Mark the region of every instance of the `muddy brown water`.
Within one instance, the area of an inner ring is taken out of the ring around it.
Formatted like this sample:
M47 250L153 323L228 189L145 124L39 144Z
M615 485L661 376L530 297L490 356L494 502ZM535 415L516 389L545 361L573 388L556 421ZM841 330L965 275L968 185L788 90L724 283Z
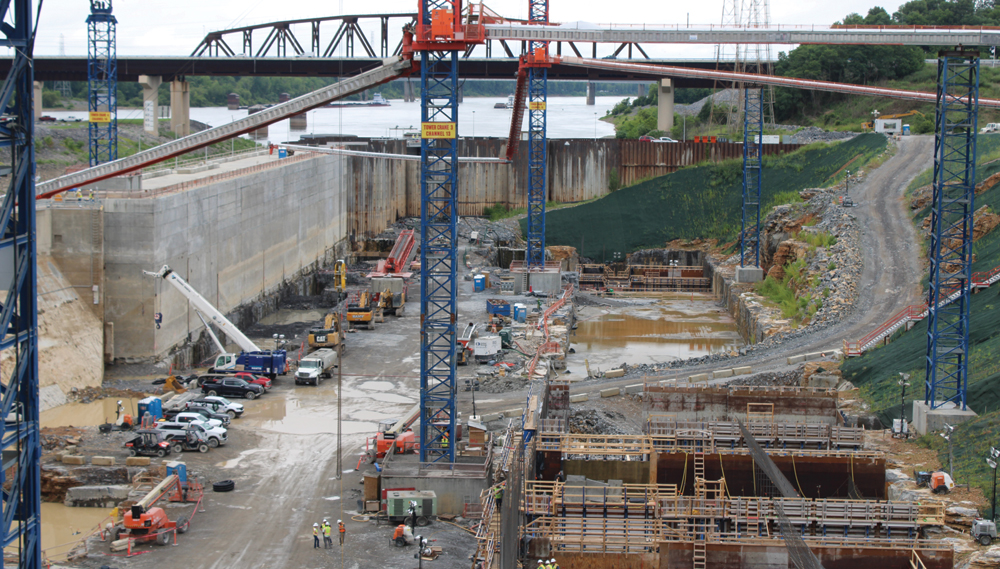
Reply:
M72 426L77 427L102 425L107 422L114 422L116 418L117 398L110 397L86 403L71 403L47 410L42 412L40 418L40 427L57 427ZM121 398L125 413L132 415L134 419L137 418L137 406L138 398Z
M568 369L575 374L584 363L584 359L604 370L624 362L631 365L656 363L702 356L712 353L737 349L744 345L731 316L710 297L696 294L679 298L663 299L644 306L611 309L589 307L579 311L577 328L570 337L571 346L578 352L567 359Z
M67 507L60 503L42 503L40 523L41 529L42 548L48 556L55 558L66 553L72 549L71 545L64 545L75 543L96 528L98 524L110 515L112 509L106 508L93 508Z

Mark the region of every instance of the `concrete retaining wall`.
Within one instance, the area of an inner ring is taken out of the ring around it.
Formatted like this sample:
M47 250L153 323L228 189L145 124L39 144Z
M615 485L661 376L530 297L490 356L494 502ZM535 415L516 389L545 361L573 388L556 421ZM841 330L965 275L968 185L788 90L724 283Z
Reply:
M157 270L166 263L224 313L251 306L334 261L346 247L348 195L342 180L347 174L342 158L324 155L242 177L220 181L153 198L105 200L106 321L114 323L115 355L124 359L160 357L179 344L197 336L204 326L184 297L170 285L142 274L142 270ZM156 328L152 317L158 312L164 316L160 329Z
M765 339L764 330L748 306L746 302L740 295L751 289L751 285L735 283L731 277L719 272L713 264L707 262L706 270L711 282L712 292L718 296L720 302L725 307L735 320L738 333L747 344L754 344Z

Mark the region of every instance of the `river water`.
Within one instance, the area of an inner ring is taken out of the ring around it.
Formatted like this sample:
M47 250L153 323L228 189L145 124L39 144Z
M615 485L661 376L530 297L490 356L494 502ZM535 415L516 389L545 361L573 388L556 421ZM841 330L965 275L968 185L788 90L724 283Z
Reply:
M267 141L273 143L297 141L301 134L344 134L365 137L401 137L404 131L419 130L420 107L418 102L408 103L393 99L388 107L357 107L316 109L307 113L307 125L305 130L291 130L287 119L269 126ZM547 132L549 138L589 138L614 136L614 126L598 120L624 96L596 97L596 105L588 106L584 97L553 97L548 99ZM506 102L506 97L468 97L459 106L458 136L508 137L512 110L493 108L496 103ZM191 108L191 119L217 127L247 116L247 110L231 111L224 107ZM74 111L52 111L47 114L59 119L72 116L86 119L86 112ZM118 119L142 119L141 110L120 108ZM527 128L526 112L522 130Z

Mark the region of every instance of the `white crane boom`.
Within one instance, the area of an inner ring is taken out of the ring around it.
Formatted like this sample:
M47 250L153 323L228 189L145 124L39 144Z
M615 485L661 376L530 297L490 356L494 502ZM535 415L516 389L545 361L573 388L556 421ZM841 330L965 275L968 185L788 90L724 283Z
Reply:
M167 265L164 265L159 272L142 271L147 275L161 278L170 283L194 305L197 310L206 315L219 329L245 352L258 352L262 350L245 335L227 318Z

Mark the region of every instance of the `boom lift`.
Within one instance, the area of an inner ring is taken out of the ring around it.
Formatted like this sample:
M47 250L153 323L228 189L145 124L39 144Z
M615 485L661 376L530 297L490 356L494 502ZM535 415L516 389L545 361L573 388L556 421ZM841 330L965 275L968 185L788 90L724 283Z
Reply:
M209 327L209 333L222 353L215 359L215 365L208 371L218 373L234 373L244 371L267 376L273 380L278 375L287 374L287 355L285 350L278 349L269 351L262 350L245 335L227 318L166 264L157 272L142 271L147 275L160 278L170 283L195 306L200 318L205 322L203 314L229 338L243 350L239 354L227 353L219 340Z
M382 420L379 424L379 431L377 435L369 439L370 444L368 449L369 459L371 460L384 458L391 447L396 446L394 453L402 453L417 449L419 444L411 427L416 422L420 415L420 405L416 404L402 418Z

